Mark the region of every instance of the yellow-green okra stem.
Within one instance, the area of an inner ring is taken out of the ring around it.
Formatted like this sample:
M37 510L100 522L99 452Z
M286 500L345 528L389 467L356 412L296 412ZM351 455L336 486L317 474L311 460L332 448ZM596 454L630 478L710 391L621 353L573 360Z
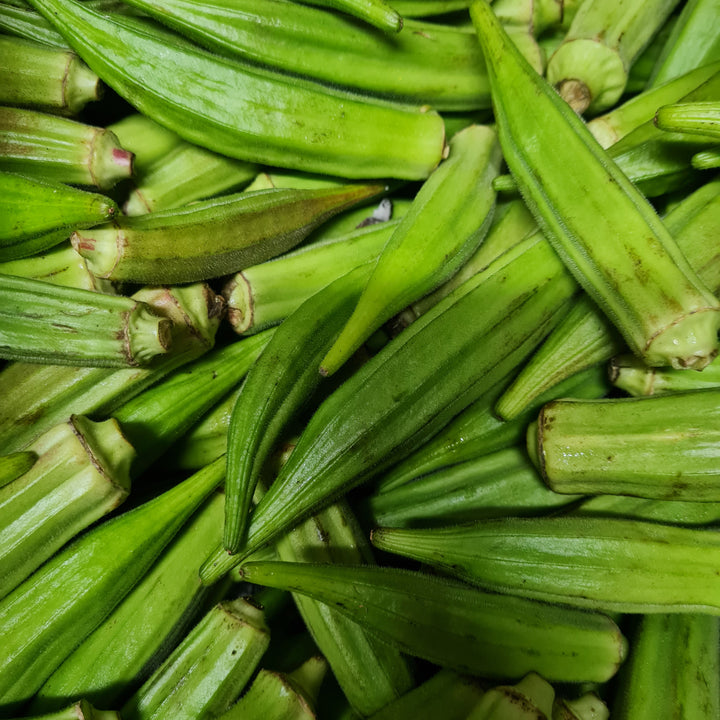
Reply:
M478 0L471 6L472 18L485 53L491 83L499 137L506 160L545 235L581 284L616 325L633 350L651 364L703 368L717 353L720 304L692 270L652 207L600 147L574 112L516 51L486 2Z
M171 209L133 218L120 219L116 223L74 233L72 239L73 247L86 259L91 270L98 276L115 280L156 283L183 283L223 276L279 255L298 244L315 228L331 216L384 191L381 185L350 185L318 190L272 189L250 193L240 193L196 203L185 208Z

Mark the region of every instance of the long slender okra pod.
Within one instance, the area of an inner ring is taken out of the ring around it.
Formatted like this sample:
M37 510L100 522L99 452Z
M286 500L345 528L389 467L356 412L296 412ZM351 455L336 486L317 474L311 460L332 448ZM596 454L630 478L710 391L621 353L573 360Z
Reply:
M320 365L320 372L325 375L333 374L361 344L383 323L412 302L424 296L449 279L470 257L482 241L490 225L495 204L495 194L490 183L500 170L501 156L495 132L487 126L473 125L455 135L450 142L450 156L435 170L416 195L410 210L402 219L380 254L355 309Z
M223 276L279 255L296 245L325 220L344 209L382 192L383 185L350 185L322 190L272 189L250 193L238 193L193 204L185 208L177 208L119 220L113 224L73 233L73 247L86 259L91 270L98 276L117 280L157 283L183 283Z
M720 537L712 531L631 520L566 516L557 518L506 518L465 525L421 530L385 528L373 531L372 541L379 548L428 563L487 590L586 608L635 613L686 612L720 613L718 590L720 579L714 571L720 554Z
M247 580L271 587L279 587L303 593L329 604L388 640L397 643L404 651L458 671L489 678L520 677L533 669L551 680L581 681L607 679L614 674L625 653L625 642L617 627L606 617L505 595L486 593L457 582L421 573L386 567L270 562L256 562L243 565L242 572Z
M280 75L212 55L188 44L169 40L140 20L114 19L88 10L71 0L32 0L33 5L64 33L70 44L120 95L132 100L134 106L187 140L229 156L245 160L348 177L392 177L414 179L426 177L439 161L445 145L442 119L434 112L423 112L403 106L360 101L356 97L288 79Z
M600 148L574 112L515 50L485 1L478 0L471 7L471 15L486 55L501 145L507 162L544 232L585 290L596 300L624 336L630 347L650 364L702 368L716 355L718 347L717 333L720 320L720 304L692 270L652 207Z

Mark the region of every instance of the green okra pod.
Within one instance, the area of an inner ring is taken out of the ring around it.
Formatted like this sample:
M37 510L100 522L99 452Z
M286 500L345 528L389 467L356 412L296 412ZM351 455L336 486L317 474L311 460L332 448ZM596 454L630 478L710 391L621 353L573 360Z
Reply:
M494 12L504 26L523 26L528 28L532 34L537 37L560 27L568 28L583 0L495 0L493 7Z
M37 456L35 452L31 451L22 451L4 455L0 455L0 489L17 478L29 471L33 466L37 460Z
M303 0L306 4L335 9L348 14L384 31L399 32L403 27L403 18L397 11L382 0Z
M85 191L62 184L46 181L0 170L0 261L16 259L39 253L68 239L75 228L93 226L107 221L117 214L117 206L111 199L99 194Z
M409 304L434 290L455 274L472 255L482 241L492 220L495 202L491 181L499 172L502 159L495 132L489 126L473 125L453 136L449 146L449 156L431 175L418 192L409 211L402 219L380 254L355 309L336 340L321 361L320 374L332 375L368 337L386 321Z
M348 177L394 177L411 180L426 177L440 160L444 146L443 120L435 113L386 103L374 103L304 82L292 81L281 75L212 55L187 43L171 41L141 20L132 21L100 15L71 0L31 0L34 4L64 35L80 55L122 96L131 100L136 108L189 141L237 159Z
M4 597L58 550L81 531L120 505L128 496L130 489L129 467L135 453L115 422L111 420L95 423L81 416L74 416L69 421L46 432L27 449L38 459L28 471L0 488L0 560L4 569L0 584L0 597Z
M70 49L63 37L38 13L28 8L2 3L0 7L0 28L4 33L42 44L68 51Z
M634 520L566 516L555 518L506 518L463 525L421 530L385 528L373 531L372 541L378 548L427 563L486 590L585 608L633 613L690 612L720 614L718 595L719 576L715 572L720 552L720 536L712 530L681 527Z
M160 125L146 116L139 113L133 113L107 127L118 138L121 146L133 154L134 158L133 167L133 173L136 178L141 178L162 158L184 142L176 133Z
M268 646L270 638L262 611L243 598L222 602L208 612L191 630L164 662L123 706L121 715L128 720L141 720L166 718L176 720L219 716L239 696Z
M589 400L557 400L545 405L540 412L536 432L529 432L528 444L531 454L538 459L540 472L548 485L556 492L565 493L633 495L659 499L719 502L720 498L720 458L715 450L718 439L718 416L720 412L720 389L708 389L648 397Z
M466 9L470 5L470 0L392 0L389 4L397 10L403 18L425 17L436 15L443 15L448 13Z
M639 0L620 2L609 2L605 0L584 0L573 20L564 41L548 61L547 79L578 113L601 111L613 106L621 96L626 86L630 66L672 12L679 0Z
M148 304L125 297L66 287L38 280L7 275L0 276L0 357L29 362L110 367L130 367L146 364L155 356L168 352L172 341L171 322L153 312Z
M0 661L0 702L7 711L20 706L29 700L58 666L87 635L95 629L141 578L159 554L193 512L223 479L225 462L223 458L198 472L179 485L133 510L101 524L81 536L46 562L30 577L0 602L0 623L4 636L4 651Z
M516 51L486 2L478 0L471 7L471 15L483 47L491 81L498 133L506 160L544 233L578 280L618 328L634 352L643 357L648 364L703 368L717 353L720 304L693 271L650 204L602 150L576 114Z
M720 148L711 148L709 150L697 153L692 157L691 162L693 168L699 170L706 170L720 167Z
M720 136L720 101L688 103L683 102L661 107L657 110L654 120L656 126L663 131L695 134L713 138L717 140Z
M145 575L104 621L80 644L50 676L36 694L29 708L36 713L49 712L57 706L59 698L84 696L97 705L108 707L119 706L124 696L136 690L162 662L188 630L200 607L209 597L197 580L198 569L208 552L220 540L223 506L223 494L217 493L208 498L158 557Z
M20 108L2 107L0 111L0 167L6 171L26 174L34 177L62 183L90 185L107 190L120 180L130 177L132 170L132 154L123 149L113 133L102 128L94 127L62 117Z
M20 720L121 720L119 713L111 710L98 710L87 701L83 699L56 712L40 716L36 715L31 716L25 715Z
M242 566L243 575L248 581L303 593L329 604L411 654L457 671L488 678L520 677L533 669L551 680L575 681L604 680L614 675L625 654L625 641L615 624L607 617L509 596L487 593L457 582L421 573L387 567L271 562L254 562Z
M488 689L476 706L467 716L467 720L550 720L552 716L552 710L555 693L553 687L535 672L527 675L514 685L503 685Z
M326 399L312 417L289 460L252 515L246 545L233 561L226 554L210 558L202 573L205 583L224 573L226 564L238 564L245 554L276 537L322 505L377 473L381 466L405 456L441 429L448 421L516 367L554 323L573 292L574 283L546 243L533 239L522 243L466 283L393 340Z
M115 280L157 283L183 283L223 276L279 255L296 245L325 220L344 209L382 192L384 186L374 185L351 186L322 190L272 189L250 193L240 193L196 203L184 208L177 208L119 220L113 224L73 233L72 242L77 252L85 258L94 274Z
M48 111L75 115L90 101L99 99L101 86L99 77L87 67L74 52L4 35L0 41L0 103L7 105L29 106Z

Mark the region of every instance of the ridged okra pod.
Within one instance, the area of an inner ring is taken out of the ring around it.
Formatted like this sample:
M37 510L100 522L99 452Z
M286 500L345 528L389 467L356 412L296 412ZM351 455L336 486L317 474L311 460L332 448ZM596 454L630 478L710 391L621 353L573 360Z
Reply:
M0 111L0 166L3 170L27 174L35 177L57 182L95 186L102 189L110 188L120 180L130 177L132 170L132 155L122 148L112 132L62 117L20 108L2 107Z
M0 455L0 489L6 485L30 470L37 460L37 455L31 451L23 451Z
M613 106L621 96L626 86L629 69L635 59L667 19L679 0L633 0L629 1L584 0L573 20L564 41L548 61L547 79L577 112L599 112Z
M255 670L270 641L269 633L261 610L243 598L219 603L196 624L164 662L123 706L121 715L128 720L143 720L167 718L167 720L192 720L203 717L217 717L238 697Z
M720 458L717 452L719 435L720 389L707 389L695 391L647 397L576 401L570 399L553 401L542 408L538 418L537 433L529 432L528 443L531 454L537 457L542 475L552 489L560 493L619 494L661 499L720 502Z
M397 11L382 0L306 0L307 4L334 9L353 16L379 29L389 32L399 32L403 27L403 19Z
M452 277L467 261L482 241L490 226L495 205L495 194L490 183L499 172L502 160L496 133L488 126L472 125L455 135L450 141L449 156L431 175L418 192L409 211L402 219L380 254L353 312L339 336L321 362L319 371L324 375L333 374L366 339L386 321L409 304L421 298Z
M0 262L30 256L48 249L69 238L73 229L93 226L110 220L117 212L117 206L112 200L100 194L85 191L65 185L6 172L0 170Z
M113 420L95 423L79 415L47 432L29 447L28 451L36 454L37 460L30 470L0 489L0 561L4 569L0 583L0 597L4 597L58 550L82 530L120 505L127 497L130 490L129 467L135 453Z
M572 293L574 284L545 242L530 241L508 252L485 272L474 277L393 340L325 400L309 422L287 464L253 513L243 554L273 539L322 505L372 476L384 464L410 453L522 361L554 322ZM202 572L206 582L215 576L215 557Z
M680 614L646 615L640 619L634 634L628 659L620 672L617 690L612 707L612 718L619 720L668 720L679 717L689 720L704 720L720 715L720 661L717 653L720 640L719 618L701 614Z
M172 353L157 356L149 366L130 368L77 367L18 362L9 364L0 373L0 392L4 401L0 406L0 445L8 450L22 449L53 425L66 421L73 414L82 414L104 419L121 405L188 361L199 356L212 347L222 315L223 303L205 284L196 284L173 288L159 287L140 290L131 297L147 304L172 323Z
M219 541L224 500L220 492L210 496L181 529L137 584L111 613L65 660L50 676L36 694L30 706L31 711L39 713L55 709L59 698L84 697L103 707L119 707L124 697L136 690L162 662L187 632L202 604L209 599L197 579L198 569L209 551Z
M196 203L184 208L177 208L119 220L112 224L73 233L73 247L85 258L91 270L100 277L133 282L166 283L192 282L229 274L279 255L296 245L325 220L346 208L382 192L383 187L378 185L351 185L323 190L272 189L250 193L239 193Z
M281 75L213 55L188 44L169 41L141 20L110 19L69 0L32 0L33 5L54 24L91 68L141 112L178 133L185 140L238 159L347 177L418 179L426 177L440 160L444 146L444 126L438 114L385 103L374 103L308 83L292 81Z
M661 107L657 110L654 120L656 126L662 130L666 131L701 135L720 140L720 100L714 102L710 101L693 103L689 102L682 102Z
M693 612L720 614L719 590L720 578L715 572L720 554L720 537L712 530L678 527L641 521L567 516L558 518L507 518L433 529L380 529L373 532L372 541L379 548L427 563L486 590L585 608L634 613Z
M3 655L0 659L0 703L9 711L27 702L80 642L95 629L140 579L191 514L224 478L224 461L218 461L195 474L179 485L133 510L101 524L77 539L46 562L29 578L0 602L0 626L4 635Z
M612 359L608 371L612 384L634 397L664 394L670 392L689 391L720 387L720 362L717 358L700 373L688 373L668 368L648 368L634 356L622 355Z
M76 114L90 101L98 99L100 95L100 80L74 52L48 46L18 38L3 36L0 41L0 103L7 105L28 106L47 111L69 114Z
M69 51L70 49L64 39L43 17L33 10L25 7L2 3L0 7L0 28L4 33L45 45L63 50Z
M223 292L228 304L228 320L238 334L250 334L279 323L299 308L302 303L330 283L361 265L374 262L399 222L393 220L354 230L347 234L316 243L307 244L294 251L267 262L245 268L226 283Z
M550 720L552 716L552 710L555 693L553 687L535 672L525 675L516 685L503 685L490 688L467 716L467 720Z
M29 362L110 367L129 367L147 364L153 357L168 352L172 343L171 321L154 313L148 304L125 297L65 287L42 281L7 275L2 275L0 285L0 357Z
M697 170L706 170L720 167L720 147L717 147L696 153L691 160L692 167Z
M634 352L643 357L648 364L702 368L717 354L717 333L720 322L720 304L693 271L650 204L599 147L576 114L517 53L486 3L478 0L471 7L471 15L483 47L490 76L499 137L506 160L544 233L578 280L619 329Z
M329 604L411 654L457 671L488 678L520 677L533 669L551 680L575 681L606 680L614 674L625 653L625 642L617 627L605 616L535 602L522 598L486 593L457 582L421 573L386 567L270 562L244 564L242 571L247 580L271 587L279 587L308 595Z

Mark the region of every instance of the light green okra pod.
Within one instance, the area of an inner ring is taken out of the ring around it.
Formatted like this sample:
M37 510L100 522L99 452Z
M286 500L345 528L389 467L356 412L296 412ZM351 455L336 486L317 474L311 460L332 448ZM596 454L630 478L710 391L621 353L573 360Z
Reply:
M514 685L504 685L491 688L485 693L476 706L467 716L467 720L539 720L543 718L550 720L555 694L553 687L535 672L527 675Z
M694 134L720 139L720 101L705 101L707 102L687 103L682 102L661 107L657 110L654 121L657 127L664 131Z
M63 37L40 15L36 12L27 8L4 3L0 7L0 27L5 33L63 50L69 51L70 49Z

